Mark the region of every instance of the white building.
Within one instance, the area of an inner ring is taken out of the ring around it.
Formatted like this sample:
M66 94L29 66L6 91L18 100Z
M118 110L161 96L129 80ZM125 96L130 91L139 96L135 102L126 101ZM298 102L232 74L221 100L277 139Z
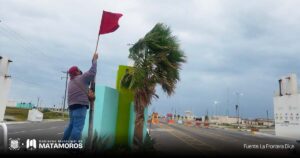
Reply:
M6 106L7 107L17 107L17 102L12 100L8 100Z
M298 93L297 80L297 78L295 74L290 74L290 75L282 77L279 81L279 90L275 95L273 99L274 103L274 107L275 127L275 131L276 135L280 136L293 138L297 140L300 140L300 122L299 118L300 108L300 93Z
M274 120L270 119L260 118L256 118L258 119L244 119L242 120L242 124L246 125L247 126L264 126L269 127L274 126Z
M0 56L0 121L3 121L6 107L8 94L9 92L11 83L11 79L8 73L8 67L10 62L13 62L7 58Z
M210 123L225 124L237 124L239 120L240 123L241 121L241 119L236 117L226 116L211 116L209 117L209 121Z
M193 115L192 111L185 111L185 120L189 120L189 121L193 120L195 116Z

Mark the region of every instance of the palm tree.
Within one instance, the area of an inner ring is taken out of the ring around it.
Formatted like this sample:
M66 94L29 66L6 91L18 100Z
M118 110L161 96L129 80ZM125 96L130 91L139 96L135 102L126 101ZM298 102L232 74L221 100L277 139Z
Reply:
M159 85L162 87L163 91L167 93L168 97L175 93L176 83L180 80L179 75L179 71L181 68L182 63L184 63L186 58L183 51L180 48L178 40L175 36L171 35L171 31L169 27L161 23L157 23L155 27L129 49L129 58L133 60L134 64L133 68L126 72L121 81L122 87L132 90L134 93L134 101L136 116L134 136L139 144L143 141L143 131L144 113L144 109L150 105L153 98L157 98L159 97L156 93L156 86Z

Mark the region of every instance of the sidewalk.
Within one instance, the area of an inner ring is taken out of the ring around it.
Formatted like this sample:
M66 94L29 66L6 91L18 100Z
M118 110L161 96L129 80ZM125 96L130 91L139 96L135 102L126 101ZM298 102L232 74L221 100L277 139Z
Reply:
M18 124L33 123L40 123L38 122L26 121L6 121L2 122L5 123L7 125ZM51 122L65 121L62 119L45 119L42 121L39 122Z

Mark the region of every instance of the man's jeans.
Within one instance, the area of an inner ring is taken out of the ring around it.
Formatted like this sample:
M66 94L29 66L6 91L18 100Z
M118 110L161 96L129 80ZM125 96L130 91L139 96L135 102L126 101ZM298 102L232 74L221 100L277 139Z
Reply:
M82 129L83 131L86 116L87 110L86 106L82 106L82 107L74 109L69 111L69 115L70 119L68 127L65 129L63 139L61 140L73 140L77 141L81 139Z

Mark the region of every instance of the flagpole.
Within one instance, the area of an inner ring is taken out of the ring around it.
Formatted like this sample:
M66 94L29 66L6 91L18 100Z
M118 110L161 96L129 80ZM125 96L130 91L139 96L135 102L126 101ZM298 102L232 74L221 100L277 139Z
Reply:
M94 127L93 128L94 116L94 101L91 101L90 104L89 119L88 135L88 141L90 150L92 150L93 135L93 131ZM95 80L94 80L90 83L90 87L91 89L94 93L95 95Z
M100 38L101 33L100 35L100 31L99 29L98 38L97 36L97 41L95 50L95 54L97 52L99 40ZM101 29L102 20L101 18L100 27ZM102 15L103 16L103 12ZM103 11L104 11L104 10L103 9ZM104 17L102 17L102 18L103 18Z
M102 18L100 24L100 28L97 40L95 51L95 53L97 53L100 36L102 34L103 34L109 33L114 31L119 28L118 22L119 18L123 15L118 13L105 12L103 9ZM93 134L94 130L93 126L94 118L94 102L96 101L91 101L90 104L89 118L88 135L88 145L90 148L90 150L92 150ZM90 85L90 89L94 92L95 95L95 81L96 75L95 78L91 81ZM102 24L104 24L103 28L102 29Z
M99 40L100 39L100 35L99 33L97 40L95 51L95 54L97 52Z
M93 134L94 129L93 125L94 119L94 107L95 103L94 105L95 100L93 101L91 101L90 104L89 119L88 135L88 141L90 149L91 150L92 150ZM95 78L91 81L90 86L90 88L93 92L95 95ZM100 35L99 33L97 40L95 51L94 55L96 52L97 54L98 45L100 37Z

